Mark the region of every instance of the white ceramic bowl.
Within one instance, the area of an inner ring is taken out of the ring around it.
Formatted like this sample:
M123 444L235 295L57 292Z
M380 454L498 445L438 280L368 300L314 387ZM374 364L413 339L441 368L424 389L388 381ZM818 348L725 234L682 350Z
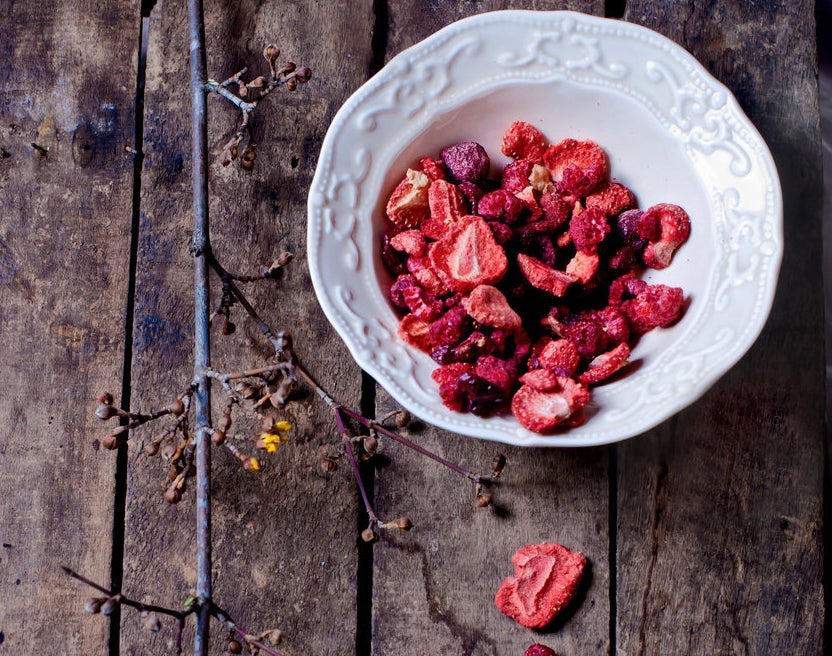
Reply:
M425 421L457 433L519 445L588 446L618 441L644 432L695 401L749 349L763 327L773 299L782 253L782 200L776 170L767 147L730 92L706 72L689 53L657 33L632 24L570 12L502 11L478 15L452 24L400 54L348 99L336 116L326 136L309 196L308 255L313 283L322 308L360 366L372 375L400 404ZM691 302L683 318L671 328L654 330L639 341L630 358L635 364L627 375L594 389L585 425L546 437L523 429L513 416L482 418L445 409L430 374L436 366L429 356L404 343L397 335L399 318L386 297L391 278L380 262L380 236L387 226L384 209L387 198L408 167L454 142L479 141L491 155L493 172L508 163L500 153L501 134L514 119L533 123L554 143L566 137L594 140L607 151L612 176L635 191L640 208L666 201L684 206L692 218L692 234L668 269L646 273L647 281L683 287Z

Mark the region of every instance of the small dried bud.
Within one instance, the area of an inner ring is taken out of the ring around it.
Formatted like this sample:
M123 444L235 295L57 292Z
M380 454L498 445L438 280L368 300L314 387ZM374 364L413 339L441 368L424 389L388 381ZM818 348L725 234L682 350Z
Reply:
M506 462L506 457L502 454L496 454L492 462L492 467L493 477L496 478L500 476L505 466Z
M290 61L286 61L281 68L281 73L288 74L294 72L296 69L296 64Z
M488 507L492 505L493 501L491 494L486 492L482 492L477 494L475 502L476 507L480 508L484 508Z
M222 330L221 331L224 336L228 336L234 333L236 329L236 325L232 322L231 322L226 319L223 324Z
M260 471L260 463L258 459L253 457L246 456L242 460L242 467L248 471Z
M166 489L164 496L165 501L170 504L175 504L181 501L182 497L182 493L180 491L177 487L170 487Z
M171 443L167 443L162 447L161 452L162 457L166 460L170 460L174 455L176 451L176 447Z
M119 438L117 434L111 434L104 437L101 441L101 446L108 450L116 450L119 446L120 442Z
M262 637L268 639L273 646L279 646L282 641L283 637L283 632L279 629L273 629L264 633Z
M176 416L181 416L185 411L185 405L182 399L177 398L169 407L170 412Z
M92 614L97 614L101 612L102 605L107 601L108 597L94 597L88 599L85 604L85 612Z
M167 470L166 474L167 480L173 481L177 479L179 475L179 469L174 465L170 465Z
M407 516L402 516L390 522L383 524L382 527L386 529L395 529L403 531L409 531L413 526L412 522Z
M320 460L320 466L322 470L326 473L331 473L337 469L337 464L335 460L329 457L325 457Z
M232 162L234 158L231 153L230 149L224 148L221 154L220 162L223 167L229 166Z
M258 76L258 77L249 82L247 85L250 88L261 88L265 86L267 82L266 78L262 76Z
M283 251L278 257L276 261L277 266L281 267L285 267L292 261L294 257L293 253L287 251Z
M232 422L231 417L227 415L223 415L217 422L217 429L225 433L231 428Z
M99 403L106 405L113 405L113 399L112 395L108 392L102 392L97 397Z
M218 429L215 429L212 434L211 439L212 443L217 446L220 446L225 443L226 439L226 433Z
M285 84L286 88L290 91L294 91L296 90L298 85L298 81L296 77L292 77L287 80Z
M144 619L143 623L145 628L150 631L155 632L159 632L161 629L161 622L158 616L154 613L149 613Z
M264 48L263 55L266 60L273 64L280 55L280 49L274 44L269 44Z
M300 83L306 83L311 79L312 73L311 69L307 67L302 67L298 69L297 68L296 77Z
M241 654L243 649L242 645L239 641L232 639L228 641L227 646L228 652L232 654Z
M291 334L285 331L280 331L277 335L276 341L277 341L276 347L282 352L289 351L293 350L293 342Z
M160 443L155 441L151 441L144 445L144 450L145 454L149 457L154 457L159 453L160 449Z
M118 409L111 405L107 404L100 404L97 408L95 412L95 416L102 420L107 420L118 414Z
M369 455L373 455L377 452L378 444L378 439L371 435L369 435L364 438L363 443L364 451Z
M407 426L410 422L412 418L410 413L405 410L401 410L396 414L395 425L399 428L403 428Z
M240 165L243 170L252 170L256 159L256 151L254 145L248 145L244 150L241 156L240 161Z
M235 385L235 390L242 398L246 399L250 399L256 394L256 390L253 386L248 383L244 381L240 381Z
M364 542L371 543L377 542L379 538L373 526L369 526L361 533L361 537Z
M120 597L121 596L117 595L105 600L102 605L100 611L102 615L108 616L112 614L120 605Z
M238 88L238 95L242 98L246 98L248 95L249 90L246 85L241 84Z

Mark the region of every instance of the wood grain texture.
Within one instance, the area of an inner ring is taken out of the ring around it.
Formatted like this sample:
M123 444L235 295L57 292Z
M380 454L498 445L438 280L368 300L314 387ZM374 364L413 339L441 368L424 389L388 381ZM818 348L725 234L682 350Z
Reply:
M113 510L115 455L92 448L94 439L107 431L93 415L96 394L104 389L120 392L127 290L133 162L125 147L133 144L133 107L138 39L138 3L110 2L104 12L90 1L69 5L22 2L0 4L0 24L5 35L0 46L0 152L0 324L3 334L0 361L0 556L0 653L37 653L48 645L60 645L61 653L106 653L109 623L83 614L84 600L92 591L61 573L59 564L69 565L109 585Z
M216 160L210 166L213 250L230 272L252 273L286 249L297 255L282 280L251 289L250 300L270 325L293 333L297 355L336 399L356 407L360 403L361 374L326 321L312 293L305 255L305 197L325 130L346 95L366 79L370 56L370 3L278 3L230 2L205 5L209 75L223 80L245 66L260 74L268 70L261 51L267 43L278 43L285 58L313 67L313 80L294 94L279 92L262 103L255 119L258 160L253 172L218 165L220 150L236 129L237 116L226 100L209 98L209 143ZM252 632L278 627L286 634L281 650L288 654L351 654L355 652L357 540L357 490L346 467L324 476L318 465L322 453L338 452L337 430L326 408L313 396L288 404L285 417L293 424L292 438L275 454L264 458L264 472L247 474L227 450L215 450L213 475L215 601ZM162 1L152 11L148 65L146 129L133 379L137 407L148 407L176 393L191 378L192 267L188 252L190 238L189 97L187 91L187 45L184 6ZM176 507L164 507L158 485L164 474L158 462L139 457L131 461L124 587L135 596L177 606L191 593L195 583L194 514L192 492ZM236 334L214 341L213 366L220 371L263 365L270 348L240 310L235 309ZM122 653L167 654L174 632L169 624L157 637L147 635L134 620L124 623ZM215 623L211 653L224 653L224 634ZM216 278L212 295L219 300Z
M418 443L474 471L487 473L494 453L503 452L509 460L501 483L495 488L495 510L475 509L471 482L394 443L384 442L383 460L377 465L375 490L377 511L386 520L405 513L416 527L409 534L387 536L374 547L373 610L373 653L385 656L455 654L500 656L523 653L531 643L540 642L552 647L560 654L604 654L609 650L609 530L608 449L564 450L520 449L458 436L426 427L411 435ZM570 609L542 633L526 629L500 613L493 600L501 581L514 573L510 557L523 545L551 540L583 552L591 563L580 592ZM603 2L543 3L502 2L440 3L399 2L390 4L387 58L454 20L485 11L501 9L573 9L603 15ZM379 416L395 407L387 394L380 390L377 408Z
M822 653L823 601L822 589L823 387L822 307L819 286L812 281L820 280L820 152L812 3L653 3L628 1L625 18L662 32L691 51L715 76L729 86L769 144L780 172L785 204L786 253L774 308L766 328L751 352L699 402L649 434L619 447L618 564L618 651L622 654L703 654Z

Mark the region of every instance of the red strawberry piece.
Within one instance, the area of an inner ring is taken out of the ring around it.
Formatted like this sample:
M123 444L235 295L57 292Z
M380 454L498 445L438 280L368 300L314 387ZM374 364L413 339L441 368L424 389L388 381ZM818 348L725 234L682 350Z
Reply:
M628 359L630 354L630 350L626 342L622 342L613 349L596 357L590 362L586 371L582 373L579 377L580 382L587 385L599 382L607 378L628 364Z
M402 295L405 303L413 315L425 322L429 322L433 321L443 314L445 307L443 302L425 290L417 286L410 286L403 289Z
M546 646L539 643L535 643L528 648L523 656L557 656L556 652L550 648Z
M549 624L559 612L565 608L576 594L586 565L586 557L581 553L572 551L561 545L553 543L542 543L521 548L511 557L516 573L503 581L495 597L495 603L500 610L523 626L529 628L541 628Z
M472 364L466 363L453 363L448 365L440 366L432 372L432 377L435 382L439 384L456 380L463 373L475 374L475 368Z
M427 245L423 234L418 230L406 230L393 235L389 240L390 246L394 249L408 254L414 256L424 256Z
M481 182L487 178L490 168L490 160L486 151L480 144L473 142L461 142L448 147L442 150L440 156L450 174L458 181Z
M559 188L568 193L572 193L578 196L585 196L607 176L608 169L606 155L602 148L592 141L579 141L572 139L565 139L559 143L548 147L543 155L543 160L550 172L553 181L560 182Z
M398 328L398 334L405 342L421 350L429 353L431 349L431 345L429 335L429 323L418 318L411 313L402 318Z
M431 181L440 180L444 180L446 177L446 173L443 162L429 157L425 157L420 160L420 164L424 173L429 177Z
M547 142L543 134L536 128L527 122L515 121L509 127L502 137L501 153L514 159L526 159L537 161L541 159L547 146Z
M573 342L568 339L561 339L548 341L541 350L538 356L538 362L539 366L555 373L560 376L571 376L577 369L580 364L580 355L577 348Z
M492 355L484 355L477 359L476 366L476 374L483 379L495 386L503 390L509 391L514 385L518 378L518 374L516 366L510 361L499 358Z
M538 202L543 212L544 217L553 222L554 227L557 227L564 223L570 216L571 208L569 204L557 193L543 193Z
M575 255L566 267L566 273L575 276L579 282L585 285L592 281L598 271L600 263L600 258L597 253L585 253L584 251L578 250Z
M507 260L504 250L495 240L493 234L481 216L469 215L461 218L457 225L452 228L447 235L432 245L429 250L429 257L435 271L454 291L469 291L482 284L492 284L497 282L504 276L507 266Z
M558 376L550 370L541 368L528 371L519 378L519 382L528 385L536 390L544 392L555 390L559 388Z
M441 279L433 269L430 260L427 256L423 257L419 257L411 256L407 261L406 266L420 286L436 296L443 296L451 291L447 284Z
M684 293L681 288L662 285L649 286L633 298L622 302L620 308L629 321L632 331L637 334L643 334L654 328L666 326L680 317L684 304Z
M588 208L571 219L569 225L569 234L573 243L578 250L588 253L595 253L597 246L611 230L604 213L599 208Z
M483 195L478 202L478 213L485 218L497 220L502 220L508 223L513 223L519 219L525 207L524 203L512 193L504 189L499 189Z
M609 182L601 185L592 193L587 196L585 200L585 205L587 209L596 207L602 211L608 217L616 216L634 205L635 201L633 193L625 186L619 183Z
M428 192L428 197L431 219L443 221L447 225L454 225L466 212L465 202L462 195L457 186L444 180L436 180L430 186Z
M651 238L644 251L643 256L644 263L649 267L656 269L663 269L669 265L676 250L688 239L690 232L690 219L684 209L676 205L664 203L652 207L646 210L642 219L646 222L654 219L659 225L659 234L657 238Z
M511 193L517 193L530 185L530 176L534 167L534 162L527 159L521 159L510 163L505 167L501 183L501 188Z
M462 300L462 304L470 316L480 323L497 328L512 331L517 329L522 325L521 317L510 306L504 295L497 288L490 285L479 285L471 291L468 297Z
M559 389L545 392L534 389L531 385L522 385L512 398L511 409L521 425L531 431L541 433L546 433L563 424L569 419L571 415L585 406L589 398L588 390L584 385L570 378L558 377Z
M517 263L522 273L529 283L536 288L546 291L557 297L563 296L570 285L578 280L575 276L554 269L537 259L520 252L517 257Z
M429 215L428 190L430 183L429 177L421 172L409 169L405 177L399 183L390 196L386 208L387 216L392 223L399 228L412 228L417 226Z

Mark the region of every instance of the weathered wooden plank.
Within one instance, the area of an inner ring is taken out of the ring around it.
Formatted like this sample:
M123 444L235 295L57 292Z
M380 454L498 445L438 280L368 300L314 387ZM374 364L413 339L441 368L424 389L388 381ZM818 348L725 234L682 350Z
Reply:
M780 173L785 202L786 251L775 305L766 329L749 354L697 404L649 434L619 448L618 651L623 654L712 653L822 653L823 602L821 521L824 453L822 304L819 286L820 274L820 135L818 122L813 3L656 3L628 1L625 18L663 32L693 52L702 63L732 89L771 147Z
M405 513L416 525L409 534L386 536L374 548L373 609L373 653L394 656L400 654L522 654L531 643L542 642L565 654L603 654L609 649L608 488L607 478L608 450L604 448L581 450L520 449L453 435L427 427L410 435L421 444L475 471L487 472L494 454L502 451L509 459L501 484L495 489L495 510L475 509L471 483L394 443L385 442L382 462L376 470L376 509L385 520ZM527 630L501 614L492 601L502 580L513 573L510 557L519 546L551 540L584 552L591 563L587 578L572 609L544 633ZM602 15L602 2L543 3L501 2L427 4L416 2L391 3L389 15L388 58L454 20L483 11L511 8L575 9ZM379 416L396 406L382 390L376 407Z
M268 71L261 50L271 41L280 45L283 57L314 68L313 81L292 95L281 90L262 104L255 117L258 160L252 173L211 163L212 243L219 260L231 271L252 273L286 249L297 256L281 281L251 289L251 300L272 327L293 333L297 355L335 398L357 407L360 401L361 375L340 341L335 337L314 299L305 259L305 200L321 141L330 120L347 95L366 78L370 57L371 3L235 3L206 4L209 74L223 80L245 66L260 73ZM284 631L286 653L351 654L355 652L357 540L357 491L346 466L327 476L318 467L322 452L338 452L337 430L326 408L313 396L287 405L286 416L293 424L291 441L265 460L264 472L247 473L227 450L214 450L214 521L215 600L251 631L279 627ZM189 255L190 223L189 107L184 6L162 1L152 11L148 68L146 130L135 340L134 387L138 407L147 407L177 392L191 378L192 272ZM193 493L175 507L164 507L158 485L165 472L158 462L141 457L132 461L126 548L125 588L138 597L178 605L191 593L195 582ZM220 371L262 365L269 354L269 346L237 307L234 318L238 332L214 343L214 367ZM210 145L216 157L236 128L237 117L228 102L210 97ZM143 633L135 620L124 624L123 653L164 653L174 633L169 626L156 638ZM224 632L215 624L212 653L224 653ZM217 303L219 284L212 289Z
M108 622L82 614L84 601L92 591L63 575L58 566L65 563L108 585L110 577L115 457L93 449L93 440L106 432L93 416L98 391L121 388L130 230L133 161L126 149L133 141L139 3L119 0L102 8L93 2L57 3L17 2L0 4L0 24L5 35L0 46L0 196L3 210L0 225L0 323L4 340L0 360L0 511L0 650L6 653L37 653L57 644L62 654L106 653Z

